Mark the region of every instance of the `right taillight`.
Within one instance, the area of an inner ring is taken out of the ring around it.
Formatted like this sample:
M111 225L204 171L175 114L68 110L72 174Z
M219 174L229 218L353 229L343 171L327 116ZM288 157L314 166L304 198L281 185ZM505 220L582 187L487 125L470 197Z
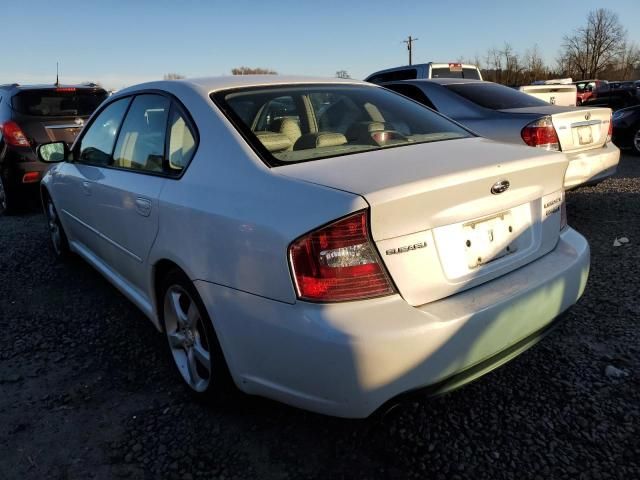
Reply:
M611 142L612 138L613 130L613 123L612 119L613 115L610 116L608 132L605 143L607 143Z
M300 299L321 302L331 302L355 300L377 297L392 294L395 290L377 252L370 239L367 220L367 211L363 210L298 238L289 246L289 257L297 294Z
M8 121L0 125L0 131L6 144L13 146L28 147L30 146L30 143L26 136L18 124L12 121Z
M523 128L521 132L521 137L527 145L548 150L560 150L559 140L550 116L547 116L530 123Z

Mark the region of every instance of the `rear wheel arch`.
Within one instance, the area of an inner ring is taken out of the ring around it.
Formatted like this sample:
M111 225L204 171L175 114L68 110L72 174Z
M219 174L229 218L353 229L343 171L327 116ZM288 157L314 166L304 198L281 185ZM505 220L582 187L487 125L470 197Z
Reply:
M207 388L208 392L203 392L209 398L220 395L224 396L234 390L234 383L224 354L219 342L218 332L215 327L213 315L208 310L191 278L182 267L170 259L161 259L154 264L153 274L155 302L159 326L164 335L168 335L164 309L165 292L176 286L181 286L190 295L200 311L203 320L207 322L210 332L209 345L213 363L212 368L216 368L216 384L211 389Z

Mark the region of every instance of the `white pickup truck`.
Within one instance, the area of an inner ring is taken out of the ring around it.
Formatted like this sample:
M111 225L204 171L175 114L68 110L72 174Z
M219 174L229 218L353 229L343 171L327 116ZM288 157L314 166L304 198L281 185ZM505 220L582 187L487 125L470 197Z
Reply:
M443 63L429 62L425 63L391 68L375 72L366 77L365 81L378 84L391 81L418 79L447 78L463 78L477 80L482 80L482 76L477 66L469 64L457 63Z
M537 82L533 85L521 86L519 90L549 103L553 105L564 106L576 106L577 94L577 87L572 83L572 78L557 80L550 80L542 82Z

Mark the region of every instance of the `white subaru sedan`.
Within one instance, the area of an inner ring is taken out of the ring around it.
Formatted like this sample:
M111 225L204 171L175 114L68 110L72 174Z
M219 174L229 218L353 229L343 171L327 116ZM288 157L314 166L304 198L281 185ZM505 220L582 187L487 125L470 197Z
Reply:
M197 396L211 396L233 387L321 413L346 417L364 417L404 393L418 389L434 394L449 391L501 365L535 343L582 294L589 272L589 248L586 239L566 225L563 184L567 161L563 155L478 138L458 124L398 94L370 84L350 80L247 76L147 83L117 92L96 111L70 150L64 143L45 144L38 150L42 160L55 163L42 181L42 195L54 251L61 257L72 251L86 260L139 307L165 337L181 378Z

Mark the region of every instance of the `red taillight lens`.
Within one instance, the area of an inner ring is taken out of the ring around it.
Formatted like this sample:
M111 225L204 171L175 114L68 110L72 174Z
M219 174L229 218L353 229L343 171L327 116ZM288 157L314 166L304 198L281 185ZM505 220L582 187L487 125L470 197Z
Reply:
M525 143L530 146L550 150L560 150L559 141L557 134L552 122L551 117L546 116L525 126L521 132L521 135Z
M607 137L606 139L606 143L612 142L610 141L612 140L613 128L612 115L610 115L609 125Z
M17 123L12 121L8 121L3 124L0 124L0 131L3 137L6 144L13 146L19 146L26 147L30 146L30 144L24 133Z
M360 211L343 219L305 235L293 242L289 248L289 257L298 295L300 299L325 302L345 301L369 298L392 294L395 290L369 237L366 211Z
M38 172L28 172L24 174L22 179L22 183L34 183L39 181L40 179L40 173Z

